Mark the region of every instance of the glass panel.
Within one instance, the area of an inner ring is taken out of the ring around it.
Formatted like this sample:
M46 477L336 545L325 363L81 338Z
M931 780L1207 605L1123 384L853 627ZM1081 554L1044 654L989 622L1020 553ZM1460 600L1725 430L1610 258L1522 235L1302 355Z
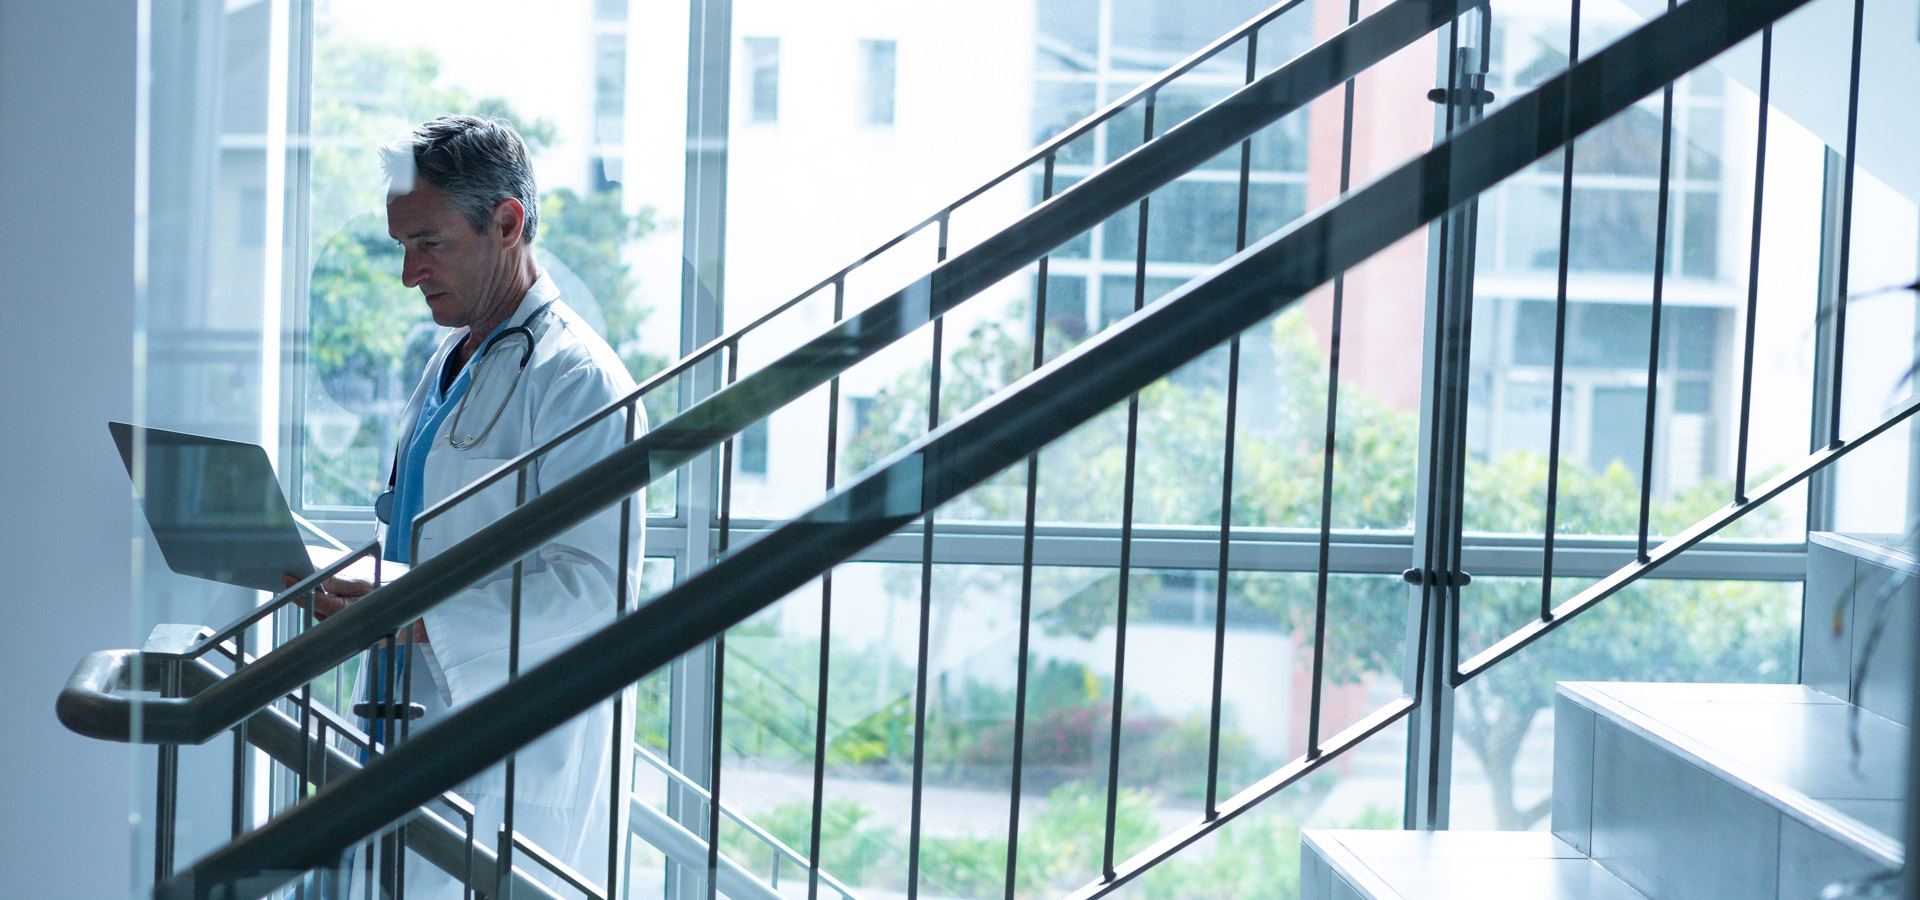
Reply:
M419 373L445 333L428 322L425 306L399 279L400 257L382 219L382 181L374 149L413 124L446 113L496 114L516 124L528 141L541 188L536 256L570 305L611 344L635 378L645 377L678 352L679 216L680 178L644 166L624 167L627 122L661 122L671 89L628 95L629 71L655 87L683 83L685 74L650 56L627 65L632 37L619 10L580 2L538 17L503 3L496 9L419 3L400 10L358 0L327 0L314 10L310 246L313 268L306 302L308 335L302 401L305 412L299 485L303 507L366 506L385 485L387 473L378 468L399 440L400 419ZM440 26L448 19L506 29L555 49L572 47L593 66L508 72L491 63L472 33ZM671 478L656 491L656 509L671 508ZM435 41L396 43L399 35L439 34ZM590 105L568 103L571 96L592 96Z
M1675 87L1673 175L1653 430L1652 470L1644 473L1652 280L1658 212L1658 157L1662 131L1657 97L1618 116L1575 143L1565 313L1558 309L1563 156L1557 155L1511 179L1483 199L1475 303L1466 524L1471 531L1542 535L1546 527L1547 458L1552 440L1557 319L1564 313L1556 534L1634 535L1638 529L1640 486L1650 483L1654 537L1685 527L1731 500L1739 458L1749 289L1756 293L1747 482L1756 486L1802 456L1811 398L1814 312L1806 300L1817 272L1818 218L1819 183L1805 177L1804 161L1820 152L1817 140L1782 115L1770 116L1766 200L1757 285L1749 277L1753 260L1751 190L1759 107L1746 83L1757 80L1757 62L1732 81L1715 68L1689 76ZM1800 494L1794 493L1737 524L1726 536L1800 540ZM1529 25L1526 10L1510 10L1502 60L1511 65L1524 31L1565 34L1564 11Z

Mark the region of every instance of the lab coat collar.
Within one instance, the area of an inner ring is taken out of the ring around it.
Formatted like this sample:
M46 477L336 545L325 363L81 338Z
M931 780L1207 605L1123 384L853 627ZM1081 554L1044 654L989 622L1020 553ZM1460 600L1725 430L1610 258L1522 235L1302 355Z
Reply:
M543 269L535 282L529 289L508 319L495 328L496 332L525 324L535 312L560 296L559 287ZM434 361L437 365L444 357L445 353L449 352L468 336L471 326L454 331L443 344ZM439 369L436 364L428 370L436 373Z
M560 290L552 278L543 269L535 282L529 289L516 309L506 322L504 327L515 327L524 325L535 312L560 296Z

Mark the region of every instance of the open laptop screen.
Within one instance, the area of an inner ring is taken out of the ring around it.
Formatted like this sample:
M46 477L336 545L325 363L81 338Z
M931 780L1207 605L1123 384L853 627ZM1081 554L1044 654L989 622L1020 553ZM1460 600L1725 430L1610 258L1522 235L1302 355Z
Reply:
M315 570L264 449L256 445L112 421L109 427L130 475L134 472L136 440L145 440L143 511L168 566L178 573L271 592L282 591L286 574L302 578Z

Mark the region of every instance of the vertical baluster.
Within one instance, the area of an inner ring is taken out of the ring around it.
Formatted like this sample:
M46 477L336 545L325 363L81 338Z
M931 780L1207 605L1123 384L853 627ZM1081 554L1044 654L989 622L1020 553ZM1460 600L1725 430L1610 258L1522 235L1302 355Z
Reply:
M1426 415L1433 424L1431 441L1427 447L1427 491L1421 524L1420 566L1404 573L1409 581L1420 586L1418 646L1415 652L1414 701L1417 705L1410 731L1405 821L1409 828L1432 829L1445 827L1450 742L1451 690L1458 652L1457 636L1448 623L1456 611L1434 575L1445 565L1452 467L1443 465L1453 451L1451 421L1458 402L1453 395L1457 387L1451 355L1457 340L1452 334L1459 283L1457 265L1460 212L1439 218L1433 300L1429 307L1432 318L1432 368L1426 375L1433 387ZM1445 88L1449 93L1461 87L1460 33L1463 23L1456 17L1448 29ZM1449 99L1443 111L1444 134L1451 135L1464 124L1461 106Z
M302 739L296 793L297 802L306 798L309 794L310 747L306 742L309 735L311 719L311 682L301 684L299 710L300 735ZM301 616L303 633L312 628L315 620L314 608L320 588L316 585L310 590Z
M1865 0L1855 0L1851 39L1851 51L1847 113L1846 149L1844 162L1842 208L1833 302L1833 322L1831 378L1827 447L1839 447L1843 398L1844 353L1851 246L1851 229L1854 207L1859 103Z
M372 714L379 723L384 741L382 750L390 752L398 744L399 732L394 716L400 681L404 679L405 673L400 671L398 657L398 632L389 632L380 646L385 690ZM385 896L396 897L401 892L399 839L401 829L396 829L380 836L382 889ZM310 744L305 743L307 729L303 725L302 766L301 780L304 787L308 780L306 768ZM303 709L308 706L308 697L303 686Z
M1570 140L1563 149L1556 285L1554 341L1551 387L1548 461L1539 617L1543 622L1552 620L1552 591L1557 523L1562 427L1569 270L1575 143ZM1569 68L1578 64L1582 14L1580 0L1572 0L1570 9Z
M245 805L247 782L247 721L244 719L233 728L233 740L231 786L230 837L238 838L245 828ZM247 644L245 631L241 630L235 637L234 671L236 676L245 664Z
M172 873L176 842L177 812L177 785L179 749L177 744L164 743L159 745L157 752L155 820L155 882L163 881ZM162 698L172 698L180 696L179 660L171 659L163 663L160 692Z
M328 722L325 718L317 719L314 739L314 743L317 749L318 763L318 773L316 777L316 784L323 786L327 783L329 775L329 760L327 750L327 742L329 734Z
M511 897L511 877L517 767L517 753L507 755L505 762L503 821L498 836L499 895ZM507 683L517 680L520 660L523 572L523 561L517 559L512 566L510 594L509 643ZM527 479L527 465L523 463L516 469L515 510L526 503Z
M1471 356L1478 241L1478 195L1467 201L1462 219L1464 234L1458 266L1458 339L1453 343L1454 359L1453 383L1458 396L1450 423L1450 472L1447 566L1443 590L1449 606L1447 629L1452 658L1448 666L1449 690L1457 685L1461 612L1462 563L1466 482L1467 430L1471 376ZM1492 46L1492 13L1488 7L1476 9L1478 29L1477 52L1470 54L1470 67L1462 72L1464 114L1462 124L1470 125L1482 118L1490 95L1485 88ZM1441 787L1450 793L1450 784Z
M827 746L833 571L829 569L821 574L820 633L816 693L815 738L808 860L808 899L813 900L818 896L820 870L821 832L824 803L824 771ZM837 375L829 383L827 437L825 468L825 490L831 493L837 481L837 456L840 391L840 379ZM834 278L833 321L837 325L844 316L845 280L842 276Z
M1216 584L1213 659L1209 713L1209 733L1204 818L1210 821L1218 815L1220 736L1223 711L1224 664L1230 579L1229 572L1233 514L1233 497L1239 375L1241 356L1241 334L1230 338L1225 395L1221 505ZM1245 249L1248 225L1252 139L1241 142L1236 221L1235 252ZM1258 28L1248 32L1244 68L1244 82L1250 84L1256 76L1258 53Z
M1324 427L1322 483L1312 659L1311 664L1307 757L1314 760L1321 755L1321 720L1329 590L1332 505L1336 465L1341 351L1343 335L1345 272L1335 275L1332 285L1325 423ZM1352 153L1356 83L1350 78L1343 86L1342 144L1339 183L1340 193L1344 195L1351 187ZM1358 20L1358 0L1349 0L1348 25Z
M399 742L404 742L410 733L411 687L413 675L413 651L415 623L404 625L400 642L396 647L400 655L399 668L400 676L399 703L389 703L389 713L394 731L399 737ZM403 825L396 828L394 839L394 862L396 886L396 900L404 900L405 890L405 875L408 838L407 830Z
M1135 490L1140 396L1136 393L1128 398L1125 447L1114 661L1114 671L1102 871L1106 880L1114 878L1115 836L1119 787L1119 764L1124 708L1125 662L1131 571L1131 544ZM1150 216L1150 197L1143 197L1138 203L1133 310L1138 311L1144 306L1144 299ZM1148 92L1143 99L1143 121L1142 144L1152 140L1157 92Z
M469 813L464 816L465 825L463 850L464 860L462 883L463 883L462 900L474 900L476 892L473 886L475 827L475 819L473 814Z
M922 520L922 542L920 607L918 621L912 778L907 888L908 900L918 897L919 854L922 834L924 775L924 745L927 698L932 596L932 570L934 527L932 511L928 510ZM928 418L928 432L939 426L944 318L934 318L932 325ZM947 255L951 210L944 210L938 218L937 262L944 262Z
M1663 317L1663 304L1670 212L1674 83L1669 83L1662 90L1662 118L1653 282L1651 298L1649 339L1638 527L1638 560L1648 561L1651 497L1654 474L1655 431L1658 390L1658 373ZM1668 0L1668 11L1675 7L1677 0Z
M1005 872L1005 898L1014 900L1018 860L1019 823L1023 783L1024 753L1032 616L1032 601L1039 462L1039 452L1027 457L1023 524L1019 629L1017 637L1015 703L1013 723L1008 838ZM1036 279L1033 332L1030 368L1037 369L1045 362L1045 347L1049 256L1043 255L1038 262ZM1052 199L1057 156L1050 154L1044 158L1042 173L1042 201Z
M623 789L629 781L622 774L631 771L631 725L625 722L625 691L614 694L611 708L612 720L608 793L609 805L606 886L607 900L619 900L621 887L620 854L624 842L628 817L624 812L630 800ZM631 558L632 524L635 513L633 497L629 496L621 501L618 537L615 606L615 619L623 618L628 610L628 592L637 588L630 583L629 567L635 563ZM623 409L624 419L623 445L636 439L638 395L628 399ZM646 515L643 508L637 514Z
M1771 62L1773 29L1771 25L1763 29L1757 107L1757 133L1754 172L1753 204L1741 386L1739 424L1735 462L1736 472L1733 502L1737 505L1747 504L1748 451L1751 426L1751 407L1762 240L1766 155L1770 101Z
M706 894L710 900L716 899L719 850L721 842L721 782L723 747L725 631L714 638L714 669L711 706L710 759L711 783L709 789L708 830L708 856L706 866ZM732 473L734 466L736 438L730 437L722 444L721 477L719 504L719 529L715 556L724 554L730 547ZM737 380L740 351L738 341L731 341L726 346L728 359L725 381L729 387Z

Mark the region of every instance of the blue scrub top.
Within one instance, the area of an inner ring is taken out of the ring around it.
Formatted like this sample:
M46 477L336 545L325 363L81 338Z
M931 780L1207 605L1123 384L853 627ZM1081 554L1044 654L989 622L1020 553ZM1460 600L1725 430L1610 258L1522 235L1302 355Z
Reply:
M396 468L392 508L389 513L389 527L383 555L388 560L411 565L414 520L424 509L424 467L434 439L443 421L456 409L461 398L467 391L476 362L483 356L486 343L482 342L483 352L469 357L451 384L442 392L441 385L446 383L445 370L453 364L454 353L449 352L444 361L442 371L434 373L413 431L406 444ZM503 321L488 337L489 341L507 327Z

